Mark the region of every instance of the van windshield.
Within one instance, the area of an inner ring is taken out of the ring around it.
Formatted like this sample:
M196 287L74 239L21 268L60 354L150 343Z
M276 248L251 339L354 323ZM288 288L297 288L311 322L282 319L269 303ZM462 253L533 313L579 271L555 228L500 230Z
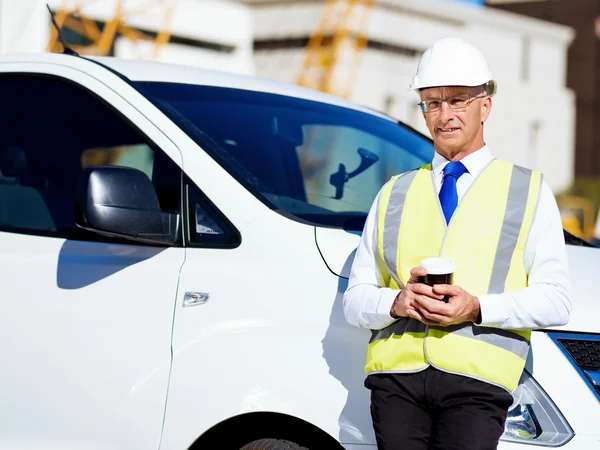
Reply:
M361 230L370 207L382 185L394 175L417 167L431 160L434 151L430 140L407 127L377 115L323 103L280 95L229 88L158 82L137 82L137 87L159 108L191 137L225 169L266 205L294 219L317 225Z

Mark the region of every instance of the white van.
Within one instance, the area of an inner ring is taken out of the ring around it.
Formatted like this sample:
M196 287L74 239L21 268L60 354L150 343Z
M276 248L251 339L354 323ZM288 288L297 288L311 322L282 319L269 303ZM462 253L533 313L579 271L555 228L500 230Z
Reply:
M363 370L370 332L346 324L341 305L353 256L367 212L379 188L392 175L418 166L432 158L432 142L408 127L384 115L317 92L263 80L156 63L52 54L21 54L0 57L0 361L0 449L122 450L247 449L376 449ZM564 329L534 331L531 355L507 422L500 449L527 449L529 444L585 450L600 448L600 322L598 318L600 251L567 235L569 256L575 292L572 319Z

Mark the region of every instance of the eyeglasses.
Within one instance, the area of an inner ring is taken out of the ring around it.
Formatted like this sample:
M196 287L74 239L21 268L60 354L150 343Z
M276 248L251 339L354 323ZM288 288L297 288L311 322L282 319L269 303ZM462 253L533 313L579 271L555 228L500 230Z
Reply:
M466 110L470 103L476 99L487 97L487 94L482 94L474 97L467 94L461 94L463 95L458 95L444 99L429 99L418 103L423 113L430 113L438 111L441 109L443 103L446 102L452 110L460 112Z

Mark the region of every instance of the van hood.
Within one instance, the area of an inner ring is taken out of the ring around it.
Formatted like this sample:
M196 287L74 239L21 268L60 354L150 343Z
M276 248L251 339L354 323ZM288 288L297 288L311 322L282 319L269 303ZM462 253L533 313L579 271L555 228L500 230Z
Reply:
M600 248L567 245L567 253L572 286L572 305L571 318L566 325L552 329L558 330L589 333L600 333L600 291L598 287L596 277L600 277ZM336 229L316 228L315 234L317 245L325 263L331 272L340 277L349 278L353 260L361 236L361 232L353 232Z

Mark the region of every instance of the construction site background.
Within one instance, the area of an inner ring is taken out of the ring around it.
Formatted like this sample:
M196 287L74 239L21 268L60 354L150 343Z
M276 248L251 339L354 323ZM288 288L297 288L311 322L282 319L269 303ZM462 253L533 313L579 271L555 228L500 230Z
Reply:
M486 126L486 138L496 156L542 171L559 200L565 229L589 240L600 239L600 157L595 149L585 155L599 162L596 169L582 173L580 126L581 95L569 82L570 49L582 31L576 23L559 23L534 17L535 2L542 8L546 1L490 0L438 0L20 0L0 0L0 52L63 51L46 5L50 7L69 45L81 54L153 60L258 76L298 84L345 98L386 112L427 135L427 131L417 106L418 96L406 89L421 54L434 40L447 35L460 35L483 51L500 86L491 119ZM596 21L596 47L600 28L599 10L588 22ZM518 4L525 4L528 14L517 14ZM587 74L600 87L598 73ZM598 116L592 116L592 129L597 122Z

